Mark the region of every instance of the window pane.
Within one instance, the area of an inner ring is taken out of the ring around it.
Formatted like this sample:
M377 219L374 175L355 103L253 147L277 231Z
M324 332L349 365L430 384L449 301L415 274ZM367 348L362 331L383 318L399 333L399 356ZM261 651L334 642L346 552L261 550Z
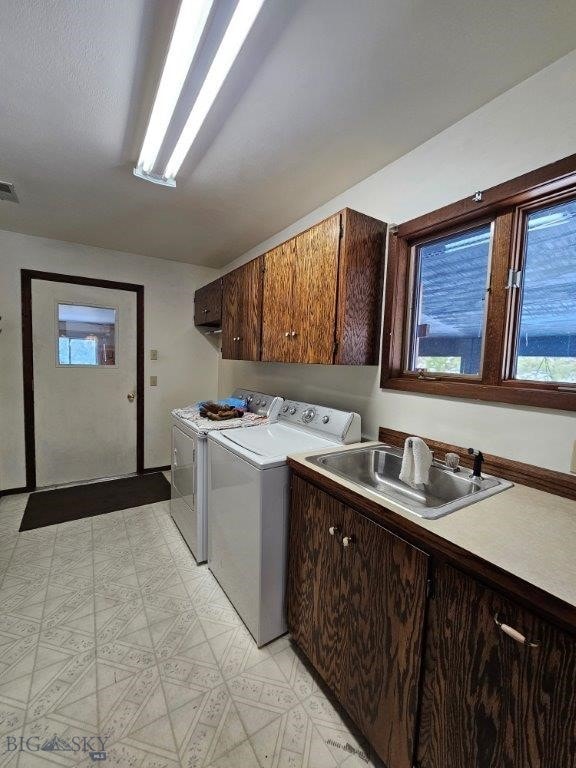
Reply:
M58 360L60 365L101 366L115 366L116 332L116 310L112 308L74 305L58 304Z
M489 269L491 242L491 224L418 246L415 255L413 293L412 334L408 369L412 371L421 368L431 372L472 375L480 375L482 364L482 351L485 323L485 306Z
M533 212L528 217L527 226L522 294L515 378L525 380L576 383L576 199Z

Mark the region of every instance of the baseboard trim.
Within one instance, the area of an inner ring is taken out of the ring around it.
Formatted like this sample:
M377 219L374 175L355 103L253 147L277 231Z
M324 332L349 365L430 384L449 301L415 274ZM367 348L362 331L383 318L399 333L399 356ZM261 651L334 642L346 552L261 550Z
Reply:
M161 472L171 470L171 465L166 465L162 466L145 468L140 472L140 474L144 474L157 472Z
M34 491L36 489L25 486L21 487L0 490L0 498L4 496L13 495L30 492Z

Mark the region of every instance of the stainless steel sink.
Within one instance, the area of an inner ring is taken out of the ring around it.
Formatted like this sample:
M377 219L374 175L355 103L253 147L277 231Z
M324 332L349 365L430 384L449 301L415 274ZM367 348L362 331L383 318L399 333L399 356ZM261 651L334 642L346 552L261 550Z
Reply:
M429 473L429 482L418 488L413 488L399 480L403 450L381 443L380 445L308 457L310 462L380 495L383 500L391 500L417 516L428 519L436 519L507 489L514 485L509 481L486 475L480 480L470 480L470 469L461 468L459 472L454 472L435 460Z

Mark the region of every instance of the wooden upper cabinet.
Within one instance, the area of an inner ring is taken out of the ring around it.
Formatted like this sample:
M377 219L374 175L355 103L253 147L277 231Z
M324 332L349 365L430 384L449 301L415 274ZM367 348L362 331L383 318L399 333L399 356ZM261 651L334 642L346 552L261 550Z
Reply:
M296 240L292 239L274 249L266 254L263 288L262 349L262 360L276 362L291 362L291 354L294 347L290 334L292 326L293 293L294 283L293 277L296 260Z
M335 329L341 218L339 214L324 221L300 235L296 239L296 262L294 270L293 311L291 338L293 347L291 362L304 363L331 364L334 360L336 336Z
M225 275L223 281L222 318L222 359L253 360L260 360L262 301L262 258L257 258Z
M222 278L218 279L200 288L195 292L194 307L194 324L197 326L220 326L222 321Z
M436 571L434 596L430 602L418 758L420 768L576 768L576 639L466 575L447 565L441 565ZM512 637L498 625L497 621L519 632L520 636ZM529 644L522 643L523 635Z
M264 255L265 272L264 283L262 360L298 363L337 364L377 364L382 281L382 270L386 224L346 208Z

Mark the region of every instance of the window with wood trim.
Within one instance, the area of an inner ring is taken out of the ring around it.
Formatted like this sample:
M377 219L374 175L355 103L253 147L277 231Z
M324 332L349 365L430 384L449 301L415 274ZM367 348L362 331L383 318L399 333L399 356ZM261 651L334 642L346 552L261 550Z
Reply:
M381 387L425 393L572 410L576 410L576 159L575 155L401 225L391 233L388 252L381 380Z

